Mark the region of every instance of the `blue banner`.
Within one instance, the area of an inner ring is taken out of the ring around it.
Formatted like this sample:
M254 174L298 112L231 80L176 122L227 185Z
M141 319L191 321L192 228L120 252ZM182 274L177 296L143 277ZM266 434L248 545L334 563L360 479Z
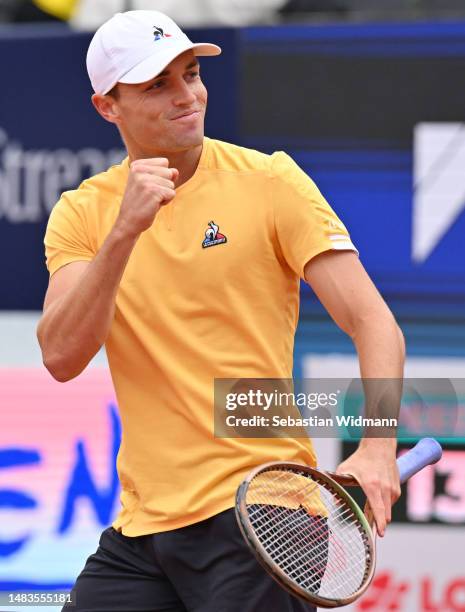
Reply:
M465 161L465 128L463 111L465 56L465 23L367 24L313 26L289 26L278 28L250 28L242 32L243 47L242 136L245 144L270 151L283 147L315 181L348 227L365 266L390 301L416 302L417 314L430 308L435 315L452 306L462 313L465 305L465 259L462 245L465 228L465 181L462 168Z
M464 182L465 138L463 103L465 96L465 23L422 23L267 27L238 30L200 30L190 33L193 39L214 41L224 47L221 57L203 60L202 72L209 91L207 135L268 151L285 149L315 181L349 229L364 264L390 304L413 309L413 314L462 313L465 305L465 260L461 243L465 230L465 186ZM98 116L90 103L91 89L85 69L85 56L90 37L59 25L0 29L0 50L4 59L2 75L8 93L0 96L0 309L40 309L47 283L42 241L48 214L63 190L75 188L85 177L101 171L125 155L117 130ZM312 303L308 289L304 289L304 308Z

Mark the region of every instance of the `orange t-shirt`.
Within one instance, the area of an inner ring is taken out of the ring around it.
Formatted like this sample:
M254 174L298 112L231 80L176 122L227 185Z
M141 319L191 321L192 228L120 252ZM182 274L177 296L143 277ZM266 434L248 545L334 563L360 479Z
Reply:
M116 298L116 312L106 347L121 416L123 433L117 463L122 489L122 508L113 525L125 535L135 536L169 530L195 523L234 506L235 490L247 471L261 463L278 459L316 465L311 440L286 438L216 438L213 429L213 394L215 378L290 378L292 374L293 341L298 320L299 284L306 263L317 254L332 249L355 250L347 231L308 176L283 152L270 155L205 138L199 165L191 179L177 189L175 199L159 211L151 228L141 235L129 259ZM88 180L76 190L64 194L51 213L45 239L47 263L50 274L69 262L93 259L116 220L128 177L128 160Z

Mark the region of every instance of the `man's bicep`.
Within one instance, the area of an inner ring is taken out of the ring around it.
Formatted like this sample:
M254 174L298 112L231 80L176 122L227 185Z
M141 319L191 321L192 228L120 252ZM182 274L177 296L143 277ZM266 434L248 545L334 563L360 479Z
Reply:
M311 259L306 265L304 271L305 279L337 325L347 333L352 336L358 324L367 317L376 316L392 316L389 309L365 270L356 253L349 251L327 251Z
M44 311L58 299L67 293L70 289L74 287L90 263L89 261L74 261L58 269L50 278L49 283L44 302Z

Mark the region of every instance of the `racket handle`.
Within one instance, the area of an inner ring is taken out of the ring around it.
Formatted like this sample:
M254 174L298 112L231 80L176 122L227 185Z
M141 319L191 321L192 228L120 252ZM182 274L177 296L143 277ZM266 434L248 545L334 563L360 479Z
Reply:
M410 450L397 460L401 483L403 483L426 466L438 462L442 455L442 447L434 438L423 438Z

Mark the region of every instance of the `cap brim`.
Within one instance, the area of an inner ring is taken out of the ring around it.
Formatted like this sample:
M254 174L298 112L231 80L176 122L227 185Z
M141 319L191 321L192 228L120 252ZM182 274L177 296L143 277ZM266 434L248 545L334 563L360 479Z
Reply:
M220 47L211 43L188 43L175 49L170 49L170 53L160 54L159 52L145 59L120 78L118 82L129 84L136 84L145 82L154 78L164 70L169 63L170 63L185 51L192 50L196 56L215 56L221 54L222 51Z

